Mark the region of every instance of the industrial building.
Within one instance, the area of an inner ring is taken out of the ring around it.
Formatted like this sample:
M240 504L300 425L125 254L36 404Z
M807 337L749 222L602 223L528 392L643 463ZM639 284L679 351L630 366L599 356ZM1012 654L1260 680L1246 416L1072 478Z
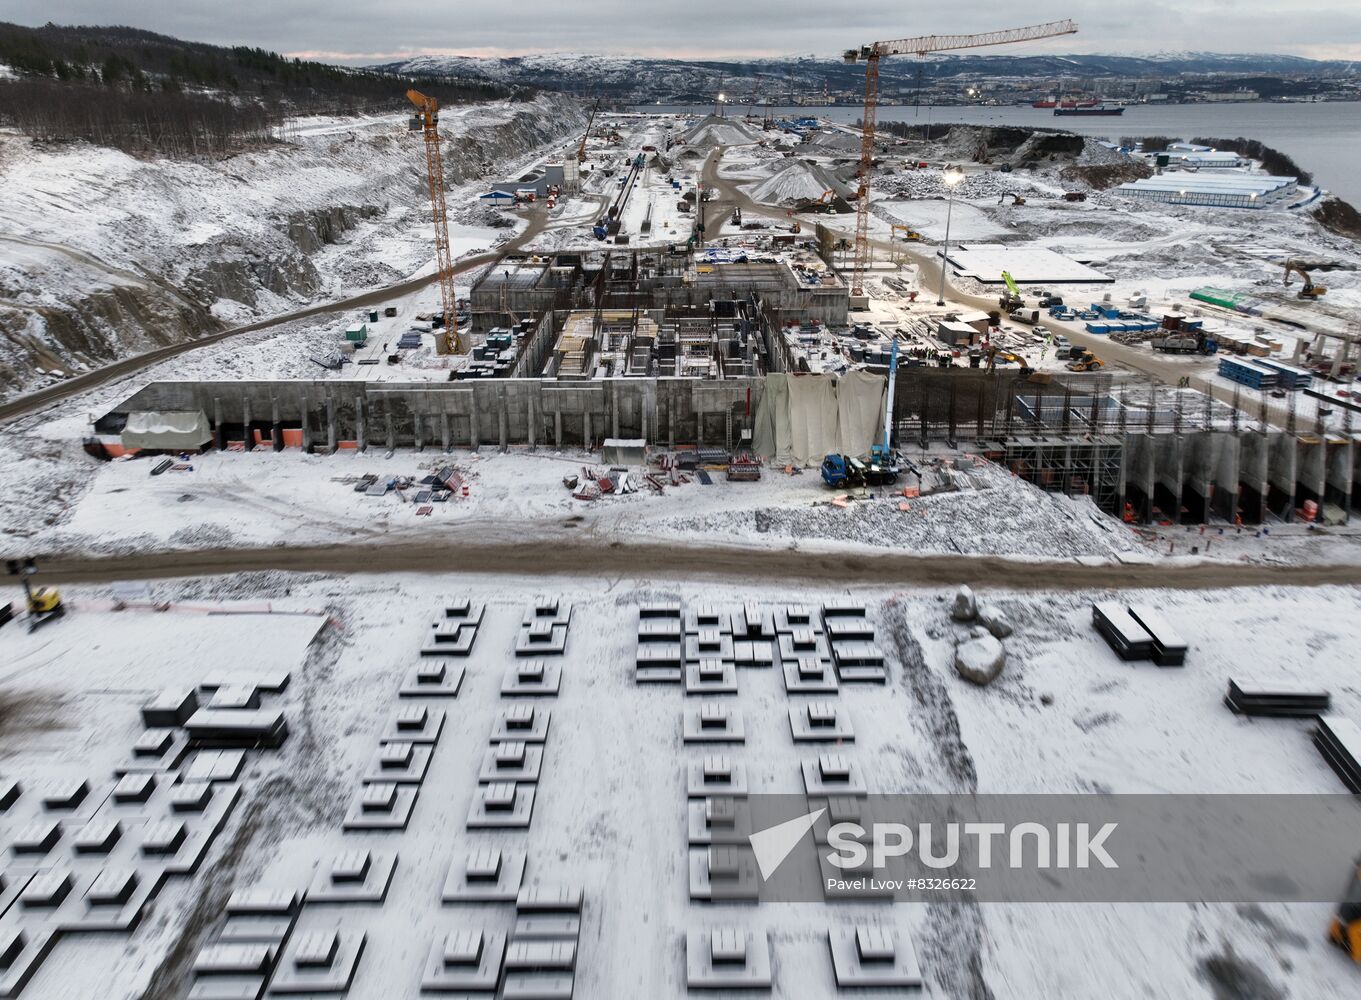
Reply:
M535 168L518 178L494 182L489 186L492 193L498 192L513 195L521 195L532 192L536 198L545 198L553 190L561 190L566 180L562 163L550 163Z
M1252 160L1230 151L1219 151L1207 146L1185 143L1170 143L1166 149L1153 155L1153 159L1158 167L1182 167L1194 170L1205 170L1240 169L1252 166Z
M1130 197L1169 204L1232 208L1263 209L1278 206L1298 195L1298 178L1278 176L1247 174L1171 172L1122 184L1116 190Z

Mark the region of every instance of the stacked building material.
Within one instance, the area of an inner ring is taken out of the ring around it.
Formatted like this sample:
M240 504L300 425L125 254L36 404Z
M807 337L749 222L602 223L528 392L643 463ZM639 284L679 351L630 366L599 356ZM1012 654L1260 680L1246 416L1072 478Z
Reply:
M1314 742L1328 763L1351 792L1361 794L1361 728L1353 721L1335 716L1324 715L1319 717L1314 736Z
M1291 717L1320 715L1330 708L1330 693L1306 683L1283 679L1230 678L1225 703L1235 713L1252 716Z
M289 733L283 710L276 708L265 709L253 708L210 708L201 708L184 724L192 746L224 749L231 748L280 747Z

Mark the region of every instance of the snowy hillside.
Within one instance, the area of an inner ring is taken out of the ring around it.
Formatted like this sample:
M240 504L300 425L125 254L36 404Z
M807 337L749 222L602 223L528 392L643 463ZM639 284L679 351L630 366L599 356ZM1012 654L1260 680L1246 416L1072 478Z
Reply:
M401 114L379 117L300 119L289 124L279 145L219 161L142 160L108 148L83 145L40 147L13 133L0 135L0 336L0 394L37 384L45 371L73 372L312 300L401 280L426 261L389 245L394 232L417 235L415 254L430 249L423 160ZM503 168L506 162L581 124L577 104L546 95L533 103L484 105L451 110L442 117L443 131L466 141L449 144L445 161L449 184L462 185ZM450 199L455 216L474 191Z

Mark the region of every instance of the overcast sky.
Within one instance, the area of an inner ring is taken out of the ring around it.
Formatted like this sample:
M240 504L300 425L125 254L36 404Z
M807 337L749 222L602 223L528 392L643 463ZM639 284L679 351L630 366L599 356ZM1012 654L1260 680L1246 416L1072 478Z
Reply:
M1040 0L1023 6L988 0L964 0L929 6L894 0L535 0L93 0L3 0L0 18L26 24L127 24L197 41L245 44L332 61L354 63L389 61L420 53L511 55L546 52L598 52L691 58L804 54L833 55L853 45L911 35L985 31L1069 17L1079 21L1081 33L1070 38L1009 48L1008 52L1137 53L1195 51L1291 53L1315 58L1361 59L1361 0L1218 0L1114 2L1107 0Z

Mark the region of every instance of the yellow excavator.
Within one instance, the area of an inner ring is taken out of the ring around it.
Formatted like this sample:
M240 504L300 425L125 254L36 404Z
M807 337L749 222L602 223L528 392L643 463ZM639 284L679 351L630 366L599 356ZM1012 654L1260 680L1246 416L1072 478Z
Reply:
M1352 271L1356 270L1356 265L1339 261L1299 259L1286 259L1284 263L1284 285L1290 287L1292 274L1297 274L1303 279L1303 286L1298 293L1297 298L1305 300L1316 300L1327 293L1327 288L1312 281L1311 272Z
M1066 365L1067 370L1075 372L1086 372L1099 370L1105 367L1105 362L1097 356L1090 350L1083 350L1079 356Z
M891 239L895 241L901 238L903 241L921 241L923 237L920 233L914 230L911 226L902 224L891 224Z
M1013 192L1005 192L999 199L998 205L1004 204L1007 198L1011 198L1014 206L1022 206L1026 204L1026 197Z
M36 562L31 558L21 560L8 560L7 567L9 574L20 576L25 593L25 604L29 617L29 631L33 631L42 625L62 617L65 613L65 607L61 595L54 587L34 587L30 578L37 573Z
M1359 858L1346 891L1330 924L1329 939L1336 946L1344 950L1354 962L1361 964L1361 860Z
M1025 358L1006 349L991 345L987 350L987 363L986 370L993 371L999 363L1005 364L1013 363L1019 366L1022 375L1030 374L1033 370Z

